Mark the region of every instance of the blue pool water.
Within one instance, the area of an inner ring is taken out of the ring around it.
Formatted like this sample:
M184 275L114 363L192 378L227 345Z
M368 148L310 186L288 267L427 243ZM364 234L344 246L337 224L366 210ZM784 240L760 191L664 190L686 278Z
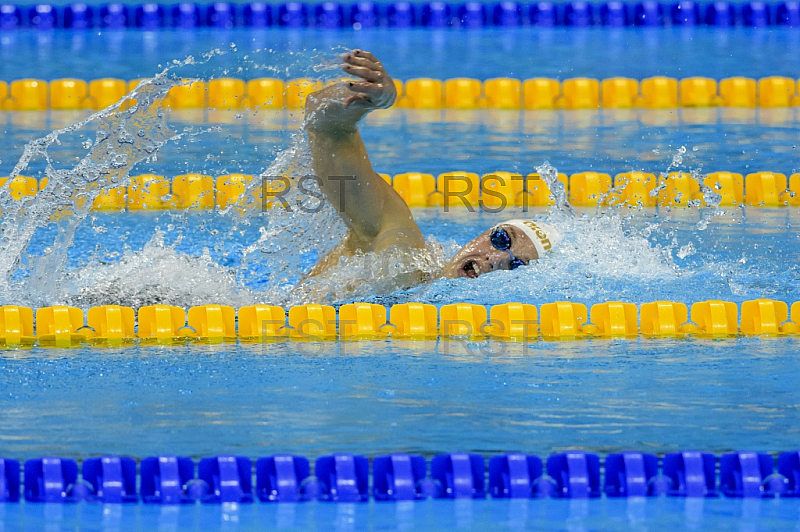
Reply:
M468 450L486 455L518 450L542 456L572 448L603 454L632 449L659 454L693 448L718 454L743 449L774 453L798 449L800 420L796 387L798 338L739 338L716 340L593 340L570 342L387 341L247 344L66 350L40 348L0 352L0 455L21 459L58 455L80 460L105 453L142 457L170 453L198 458L226 452L254 458L284 451L314 457L332 452L350 452L371 457L392 452L437 453ZM338 33L290 32L54 34L15 33L0 38L0 51L11 72L49 79L66 75L138 77L156 72L171 61L237 41L237 51L174 70L177 75L215 76L243 64L242 77L307 75L309 62L330 58L330 47L356 45L375 50L397 76L555 76L797 75L798 34L783 30L570 32L556 30L545 32L404 32ZM565 233L564 245L534 267L467 280L439 280L411 290L378 295L370 288L333 297L330 303L422 301L435 304L575 301L589 305L614 299L633 302L772 299L800 301L800 213L795 209L662 209L563 212L539 207L526 214L550 217ZM343 230L329 210L314 218L279 213L92 213L76 229L66 220L50 223L48 205L29 205L43 219L3 287L3 304L143 305L158 301L181 305L304 302L287 288ZM387 112L368 119L363 133L376 169L384 172L470 170L531 172L547 161L562 171L757 171L797 172L797 108L785 110L714 110L558 112ZM681 500L663 498L645 501L428 501L416 504L197 506L193 507L0 505L3 529L206 530L435 528L609 530L619 529L782 530L797 526L797 501ZM260 173L294 145L298 113L199 112L173 112L168 123L184 136L135 166L131 173ZM0 174L11 172L26 142L85 118L85 112L0 114ZM520 212L510 209L500 214L418 208L414 214L422 230L448 253L488 226ZM46 151L53 168L69 172L85 154L98 126L64 134ZM42 178L48 161L38 156L22 173ZM281 51L253 60L246 50L281 46ZM74 50L55 62L55 49ZM301 244L284 227L301 230ZM260 241L262 227L278 232ZM533 49L518 47L527 38Z
M399 452L433 455L457 450L491 454L522 451L543 456L575 447L602 454L632 449L659 454L695 448L719 454L742 449L775 452L796 448L800 424L793 375L799 368L796 358L798 339L740 339L712 341L630 340L551 343L365 341L315 344L285 344L77 350L40 349L5 356L0 364L3 370L4 454L24 459L53 454L82 459L107 453L141 458L167 453L201 458L225 451L256 458L286 451L312 457L339 451L374 456Z
M383 60L390 73L401 80L417 77L449 78L467 76L482 79L501 76L569 78L579 76L603 78L618 76L641 78L659 75L676 77L705 76L717 79L736 75L759 78L778 74L798 78L800 35L795 28L620 28L509 28L489 28L476 32L457 30L389 29L325 31L275 28L266 30L236 29L226 31L207 29L188 31L163 30L158 32L97 30L84 32L18 30L1 34L0 55L5 65L0 79L11 80L21 76L48 79L67 77L136 79L151 75L177 60L192 56L198 60L215 49L226 54L193 71L205 77L228 75L238 77L300 77L308 68L312 50L322 53L359 47L372 51Z
M465 500L449 501L435 500L397 503L339 504L266 504L226 507L199 505L191 507L129 505L40 505L29 504L0 506L0 515L11 530L45 529L50 530L85 530L166 531L317 530L322 531L387 530L526 530L570 531L681 530L724 531L734 529L779 531L791 530L796 521L796 510L789 501L762 500L700 499L606 499L602 501L572 500Z
M705 173L724 170L743 174L767 170L790 174L800 171L797 140L800 129L797 108L756 109L700 109L661 110L539 111L392 110L366 119L363 135L377 171L394 174L412 170L436 174L459 169L481 174L500 170L528 173L547 161L566 174L593 170L613 175L637 169L654 173L683 170ZM200 139L165 145L155 161L142 161L132 172L171 176L192 172L214 175L243 171L255 174L265 171L277 153L288 147L302 119L299 112L263 111L255 115L233 111L174 110L170 121L176 131L216 129L200 135ZM25 144L45 131L64 127L84 115L76 112L52 111L48 112L6 113L0 119L5 133L1 140L0 174L6 175L12 170ZM90 127L65 137L61 145L52 146L48 151L55 168L72 168L86 152L81 143L94 138L95 128ZM43 176L47 161L40 159L33 161L24 175ZM446 158L441 155L443 135L454 135L446 144L452 148ZM682 162L673 165L676 155Z

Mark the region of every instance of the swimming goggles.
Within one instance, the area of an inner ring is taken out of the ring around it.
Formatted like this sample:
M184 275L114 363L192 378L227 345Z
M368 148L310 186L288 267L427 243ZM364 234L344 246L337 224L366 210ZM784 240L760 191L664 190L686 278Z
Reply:
M527 265L523 261L515 257L510 250L511 244L511 237L505 229L498 227L493 229L490 235L490 241L494 248L503 251L507 251L511 258L508 269L513 270L521 266Z

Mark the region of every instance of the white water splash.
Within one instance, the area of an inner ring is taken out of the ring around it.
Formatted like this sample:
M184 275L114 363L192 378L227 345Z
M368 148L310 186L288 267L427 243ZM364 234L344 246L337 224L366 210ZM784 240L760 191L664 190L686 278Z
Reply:
M109 304L119 304L137 308L144 305L167 304L188 307L214 302L238 307L258 302L259 296L237 282L236 271L222 267L211 258L207 251L198 258L176 251L173 246L164 245L164 233L158 230L151 240L139 251L125 253L119 261L105 264L96 262L67 275L63 283L64 303L84 307Z
M127 96L137 102L125 111L121 101L71 126L53 132L28 144L11 174L12 178L22 174L36 158L44 159L47 164L45 175L49 183L33 200L17 201L11 197L7 187L0 188L0 207L4 213L0 225L0 274L5 282L0 288L0 297L7 301L21 300L37 305L45 305L59 299L60 283L64 276L67 251L72 244L76 229L88 214L94 198L105 190L130 184L129 172L136 163L152 155L167 142L178 137L166 124L160 102L172 86L181 83L162 74L140 85ZM85 156L71 169L55 169L47 151L51 146L58 143L61 136L85 128L88 124L97 125L96 137ZM36 258L27 283L17 283L12 280L35 231L48 223L52 217L67 216L67 222L59 225L54 245L50 246L42 256Z

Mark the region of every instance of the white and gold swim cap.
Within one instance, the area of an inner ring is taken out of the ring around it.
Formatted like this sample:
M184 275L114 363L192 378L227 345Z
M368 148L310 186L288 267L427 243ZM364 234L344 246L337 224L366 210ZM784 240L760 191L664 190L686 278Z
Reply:
M561 239L560 233L556 230L551 225L531 220L513 219L504 222L504 225L509 225L519 230L529 238L533 244L539 257L543 256L545 252L551 251L553 247L559 243Z

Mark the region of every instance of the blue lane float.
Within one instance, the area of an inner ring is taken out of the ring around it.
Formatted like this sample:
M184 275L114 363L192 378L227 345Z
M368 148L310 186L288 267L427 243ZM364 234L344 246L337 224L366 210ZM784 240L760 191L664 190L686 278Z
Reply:
M765 27L771 25L772 21L771 14L771 8L769 5L762 2L751 2L743 5L742 12L743 21L745 26L760 27Z
M792 452L782 453L779 457L777 463L777 474L782 478L786 479L785 484L785 489L781 496L790 497L800 497L800 451L796 452Z
M109 4L101 6L99 11L100 15L100 27L104 28L117 30L127 28L132 22L130 11L127 5L121 4Z
M146 30L157 30L163 26L165 10L163 6L156 4L144 4L135 8L135 16L134 14L135 27Z
M0 502L18 502L20 498L20 465L19 461L11 459L4 459L0 458Z
M608 2L600 5L600 12L601 22L604 26L615 27L622 27L631 25L631 15L629 5L622 2Z
M773 460L771 456L763 453L745 452L724 454L720 459L720 491L728 497L745 498L774 497L776 488L780 491L780 480L776 483L769 478L773 473Z
M443 2L431 2L429 3L423 4L421 14L421 25L425 27L436 28L444 28L452 25L451 5Z
M263 502L299 502L316 498L318 491L309 489L310 463L306 457L280 454L269 457L259 458L256 462L256 491L258 499Z
M434 456L431 462L431 476L436 486L434 497L450 499L475 498L486 498L484 478L485 474L484 459L482 455L471 453L452 453Z
M432 482L426 478L427 464L423 456L419 455L399 454L376 457L373 461L373 493L375 500L390 500L395 501L424 499L432 496L434 492Z
M28 10L28 20L31 27L40 30L50 30L58 26L58 11L54 6L43 4L32 7Z
M314 15L316 26L323 29L334 29L343 28L345 21L344 9L341 4L332 2L327 2L316 5L314 11Z
M658 459L655 455L632 452L621 453L608 455L605 461L605 476L604 491L608 497L638 497L663 495L666 491L666 482L658 482Z
M94 18L94 11L92 7L85 4L72 4L64 8L63 24L65 28L80 29L89 29L95 25Z
M82 479L89 484L92 496L97 502L108 503L130 503L139 501L136 492L136 462L132 458L111 456L96 458L90 458L84 461L82 467Z
M523 12L522 5L516 2L501 2L493 6L492 13L492 20L495 26L506 27L512 27L519 26L522 22Z
M92 5L77 2L62 7L45 3L33 5L0 4L0 31L27 28L47 31L59 28L78 30L97 28L117 29L134 28L150 31L166 28L186 30L203 27L226 29L237 27L265 28L274 26L293 28L315 27L323 29L393 27L461 28L510 27L528 26L545 27L560 25L579 28L593 26L614 27L637 26L646 27L707 25L721 27L740 26L763 27L777 25L787 27L800 27L800 2L792 0L775 3L752 1L740 4L721 1L701 4L691 0L668 3L649 0L629 3L616 0L596 3L574 0L566 3L540 2L524 3L505 1L492 3L468 2L454 4L438 1L422 3L398 2L382 4L367 1L351 3L329 2L289 2L273 5L262 2L252 2L239 5L228 2L201 3L185 2L172 4L145 3L130 7L120 3Z
M228 29L232 28L236 25L237 13L236 7L232 3L224 2L214 2L206 8L206 22L207 26L219 29Z
M479 2L469 2L465 4L459 5L457 9L458 15L458 20L460 27L471 29L481 28L486 25L487 21L486 10L486 6Z
M25 461L24 470L24 496L26 501L31 502L61 503L66 502L76 502L82 500L85 494L80 490L75 490L76 486L81 486L78 482L78 467L75 461L67 458L53 457L47 457L39 459Z
M709 26L726 27L734 26L736 22L736 12L733 5L726 2L714 2L706 6L704 22Z
M716 457L712 454L691 451L679 453L670 453L664 456L662 468L664 474L670 482L666 495L686 497L715 497L719 494L716 489L715 476Z
M532 4L529 9L529 14L531 25L538 27L555 27L558 23L558 11L556 5L550 2L539 2L535 4Z
M199 498L188 488L194 478L194 461L187 457L168 456L146 457L141 461L140 468L141 484L140 495L144 503L159 504L181 504L193 502Z
M386 22L389 27L402 28L407 28L414 27L417 23L417 7L413 4L409 2L395 2L386 7Z
M634 9L634 23L636 26L651 27L659 27L664 25L664 6L658 2L648 1L635 4Z
M279 26L291 28L300 28L306 26L308 22L308 8L305 4L294 2L279 5L278 10L277 22Z
M789 2L784 2L777 5L776 12L776 24L791 27L800 27L800 2L794 1Z
M250 459L246 457L224 455L202 459L198 465L198 478L205 490L200 499L204 503L253 503L252 484L252 468Z
M22 11L18 6L5 4L7 5L0 5L0 31L8 30L12 30L22 26L23 25L22 18Z
M381 17L378 6L371 2L359 2L350 6L350 24L357 29L368 29L378 27L381 23Z
M315 474L319 482L319 500L334 502L366 502L369 498L369 460L363 456L356 456L349 454L336 454L317 458L315 465Z
M671 6L671 20L673 25L678 26L695 26L701 24L700 8L694 1L681 1Z
M585 27L593 25L594 21L594 9L591 3L580 1L568 2L564 7L564 26Z
M192 29L201 26L201 13L198 5L191 3L181 3L172 7L171 11L172 23L172 27L183 29Z
M268 4L261 2L252 2L254 3L245 4L242 9L243 23L246 27L261 28L268 27L273 25L273 14L272 7Z
M600 459L596 454L586 453L578 451L570 451L548 457L546 469L547 473L555 482L555 489L554 496L561 498L596 498L601 496L600 471Z
M606 455L602 465L598 455L577 450L550 455L545 462L535 455L512 453L490 457L487 470L483 455L471 453L436 454L429 462L422 456L401 453L374 457L370 479L370 460L364 456L343 453L318 457L312 474L309 460L302 456L280 454L256 459L254 471L249 457L222 455L200 459L196 469L192 458L167 455L143 458L139 465L139 492L137 488L136 462L132 458L111 456L86 458L80 471L75 460L58 456L27 460L21 473L19 461L0 458L0 502L17 503L23 494L27 502L68 503L80 502L168 504L206 503L297 502L316 500L332 502L365 502L369 500L476 499L537 498L596 499L603 495L614 498L658 496L704 498L724 496L728 498L800 498L800 451L781 453L776 462L770 454L751 452L727 453L718 458L714 454L691 451L667 454L662 458L633 451Z
M504 455L491 457L489 461L489 492L493 498L530 498L532 493L536 496L546 496L550 494L550 489L541 490L537 485L537 479L541 479L543 472L543 464L541 459L537 456L518 453L512 453Z

